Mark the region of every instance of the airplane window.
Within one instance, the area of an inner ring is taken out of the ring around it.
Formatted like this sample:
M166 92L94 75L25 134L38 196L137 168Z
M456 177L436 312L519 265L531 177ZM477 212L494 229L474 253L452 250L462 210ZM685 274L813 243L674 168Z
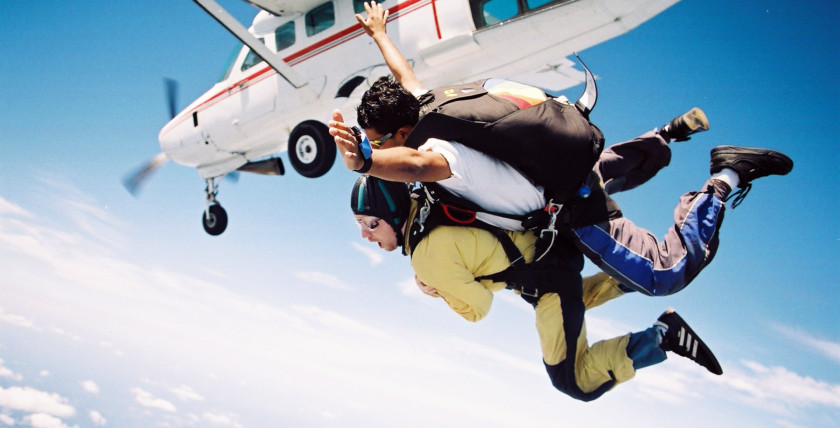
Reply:
M498 23L532 11L539 8L552 4L568 2L572 0L470 0L470 4L476 28L480 28Z
M246 57L240 69L242 71L244 71L263 61L264 60L260 57L253 51L250 48ZM260 38L259 40L264 44L264 39Z
M288 47L292 46L295 42L295 35L294 21L289 22L279 27L275 30L275 39L277 50L278 52Z
M305 18L306 32L307 36L312 36L334 25L335 23L335 19L334 6L332 2L327 2L313 9L306 14Z
M234 65L239 53L241 52L243 44L241 43L237 43L236 47L231 53L228 59L224 68L224 72L219 80L220 81L226 80L230 75L233 69Z
M553 3L559 3L564 2L570 0L527 0L527 3L528 9L534 9Z
M488 0L481 3L481 8L483 19L485 25L491 25L514 17L520 12L516 0Z
M354 12L357 13L365 13L364 4L367 0L353 0Z

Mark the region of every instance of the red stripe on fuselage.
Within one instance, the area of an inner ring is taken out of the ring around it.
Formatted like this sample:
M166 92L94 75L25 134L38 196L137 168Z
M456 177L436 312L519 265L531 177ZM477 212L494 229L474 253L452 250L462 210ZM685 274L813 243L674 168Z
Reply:
M283 58L284 62L291 65L292 61L296 65L364 34L361 24L357 23L326 38L312 45ZM185 120L195 111L206 108L220 101L222 97L232 95L253 85L273 75L269 72L277 72L272 68L267 66L233 84L209 98L185 114L178 123ZM438 38L440 38L440 30L434 6L434 0L410 0L398 4L388 9L390 22L410 13L429 5L433 5L433 10ZM417 7L412 10L404 10L416 5ZM428 4L418 4L425 2Z

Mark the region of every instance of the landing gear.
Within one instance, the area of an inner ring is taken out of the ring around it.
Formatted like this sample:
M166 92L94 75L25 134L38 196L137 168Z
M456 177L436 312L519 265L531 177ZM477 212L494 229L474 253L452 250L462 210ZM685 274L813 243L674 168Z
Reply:
M218 186L215 181L215 177L206 179L207 186L205 190L207 194L207 204L202 217L202 221L204 229L208 234L215 236L219 235L225 231L227 224L227 216L226 212L216 200L216 196L218 192Z
M300 174L306 177L313 178L320 177L327 173L332 166L336 156L336 148L333 138L329 133L327 127L322 123L314 121L301 122L290 134L288 150L290 161L294 169Z

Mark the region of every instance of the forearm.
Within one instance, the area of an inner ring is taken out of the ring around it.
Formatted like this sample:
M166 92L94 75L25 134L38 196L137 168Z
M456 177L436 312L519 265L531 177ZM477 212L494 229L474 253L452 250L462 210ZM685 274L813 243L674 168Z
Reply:
M422 89L422 85L416 77L411 66L385 31L376 33L371 36L377 45L387 65L397 81L408 91L413 93L417 90Z
M471 228L436 228L412 250L411 261L417 280L429 287L435 289L451 309L468 321L476 322L484 318L490 311L494 293L482 283L475 281L475 272L467 263L474 261L473 251L468 248L477 245L474 232Z
M437 153L429 151L421 151L404 147L396 147L387 149L375 150L371 155L372 165L367 174L391 181L412 182L416 181L429 182L439 181L450 177L451 173L448 164L443 156Z

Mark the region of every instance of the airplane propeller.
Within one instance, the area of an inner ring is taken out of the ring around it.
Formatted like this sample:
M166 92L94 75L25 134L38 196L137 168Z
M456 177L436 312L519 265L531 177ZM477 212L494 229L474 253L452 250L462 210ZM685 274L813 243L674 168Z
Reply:
M156 155L145 164L133 173L126 176L123 180L123 185L133 196L137 196L140 188L151 175L155 171L162 166L169 160L165 153L161 152Z
M133 196L137 196L141 187L151 176L157 169L166 164L169 159L164 152L160 152L135 171L127 176L123 179L123 185ZM165 78L164 81L167 105L168 105L170 119L174 118L177 113L177 103L178 83L173 79Z
M177 112L177 98L178 86L177 82L173 79L165 78L164 80L169 111L170 115L170 119L172 119L176 116Z

